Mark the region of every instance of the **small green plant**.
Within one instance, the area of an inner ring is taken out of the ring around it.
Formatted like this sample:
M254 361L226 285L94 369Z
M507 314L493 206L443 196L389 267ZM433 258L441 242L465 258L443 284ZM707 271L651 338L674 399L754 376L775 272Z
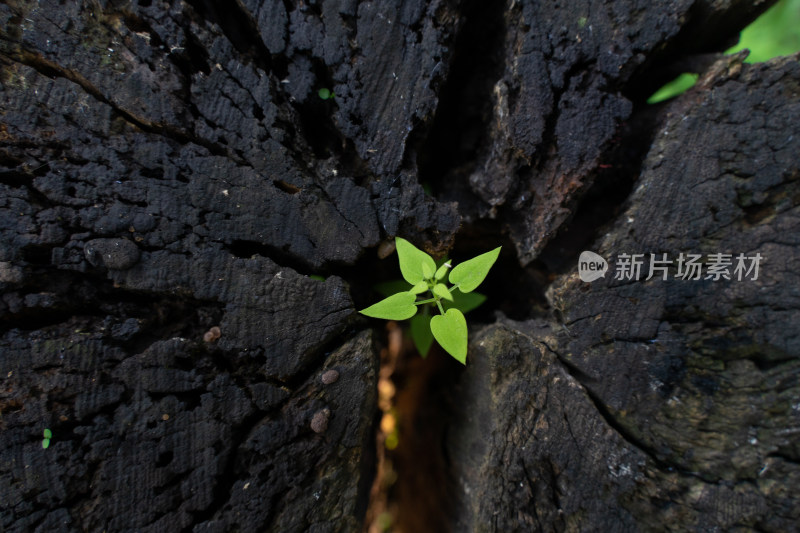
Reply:
M747 63L763 62L775 57L789 55L800 50L800 0L779 0L753 22L741 31L739 43L724 53L729 54L737 53L745 48L751 50L745 61Z
M742 30L739 43L725 52L725 54L733 54L749 48L750 53L743 62L752 63L763 62L775 57L789 55L800 50L800 0L779 0L752 23ZM647 104L655 104L675 97L685 92L693 86L699 78L699 74L687 72L682 74L663 86L647 99Z
M43 431L42 449L46 449L49 447L51 438L52 438L52 433L50 429L46 428Z
M682 94L695 85L699 77L698 73L683 73L663 86L647 99L647 104L655 104L675 97Z
M406 283L390 285L398 292L359 312L367 316L390 320L400 320L411 319L410 329L416 345L421 354L425 356L434 338L447 352L462 364L466 362L468 335L467 324L463 313L481 304L486 297L472 293L483 281L500 254L500 247L459 264L450 270L451 266L446 260L439 265L427 254L406 240L398 237L395 241L401 273ZM430 308L438 309L439 314L431 316ZM448 288L443 281L447 277L452 286ZM417 314L421 306L423 311Z
M335 93L331 90L326 88L322 88L318 90L318 95L320 99L325 100L335 98Z

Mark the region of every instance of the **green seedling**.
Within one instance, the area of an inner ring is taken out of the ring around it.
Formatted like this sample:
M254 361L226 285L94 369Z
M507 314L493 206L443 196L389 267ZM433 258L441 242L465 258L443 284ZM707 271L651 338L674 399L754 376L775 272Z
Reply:
M42 449L46 449L49 447L50 441L52 437L52 433L50 429L46 428L43 431Z
M325 100L332 99L336 96L334 92L329 89L325 88L321 88L318 92L318 95L320 99Z
M412 337L420 353L425 357L434 339L452 356L462 364L466 362L468 335L467 325L464 313L478 306L485 300L485 296L473 292L483 281L500 254L500 247L459 264L451 269L451 264L445 260L439 265L427 254L406 240L398 237L395 241L401 273L405 281L391 282L379 287L379 291L389 295L385 299L359 312L367 316L390 320L400 320L411 319L410 326ZM437 309L440 314L431 316L431 309ZM445 283L445 278L451 283L449 288Z

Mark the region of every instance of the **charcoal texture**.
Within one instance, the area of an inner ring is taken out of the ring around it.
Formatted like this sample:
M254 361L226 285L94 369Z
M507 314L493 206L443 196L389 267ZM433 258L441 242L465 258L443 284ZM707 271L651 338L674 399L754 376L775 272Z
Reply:
M0 4L0 381L0 531L254 531L358 531L362 525L375 472L378 364L384 330L355 311L375 301L369 285L388 279L391 241L399 235L437 257L504 246L496 271L522 304L513 320L485 312L483 328L473 321L467 368L448 376L450 403L428 407L448 430L429 450L446 455L448 493L436 521L457 531L700 530L792 530L797 522L800 345L797 286L800 120L798 56L754 66L717 55L769 2L738 0L509 1L209 0L101 0L82 2L8 0ZM577 278L577 241L600 254L760 253L764 258L758 280L613 280L613 270L590 286ZM650 92L688 64L703 74L695 88L674 101L651 109L643 104ZM599 219L585 202L601 196Z
M800 70L796 56L758 66L743 65L730 58L716 64L698 86L671 107L646 158L640 179L626 207L592 248L603 257L645 253L640 280L616 279L620 260L612 261L607 276L591 283L580 281L577 270L560 277L549 287L548 298L561 320L506 321L481 331L472 341L467 370L455 395L473 400L455 402L452 434L448 441L460 506L454 516L455 530L605 531L794 530L800 517L795 489L800 483L798 446L800 366L797 326L800 316L797 290L798 224L800 125ZM730 280L703 272L700 279L676 279L676 264L665 281L660 270L649 279L650 253L675 260L682 254L731 254ZM759 272L735 276L736 255L763 256Z

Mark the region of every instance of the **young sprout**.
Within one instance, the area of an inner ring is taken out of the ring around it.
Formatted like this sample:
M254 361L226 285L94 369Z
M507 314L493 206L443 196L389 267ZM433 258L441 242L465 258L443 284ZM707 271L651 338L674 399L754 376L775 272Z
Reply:
M336 96L334 92L329 89L325 88L322 88L318 90L318 95L320 99L325 100L332 99Z
M49 447L50 441L52 437L52 433L50 429L46 428L43 431L42 449L46 449Z
M451 356L463 364L466 362L468 337L467 323L463 313L477 306L485 300L484 295L469 294L480 285L499 256L500 247L457 265L450 271L451 265L447 260L437 267L436 262L427 254L406 240L398 237L395 241L401 273L407 285L398 292L361 311L366 316L391 320L411 319L411 333L419 351L424 357L434 338ZM440 314L431 316L426 306L435 307ZM443 282L449 271L450 288ZM417 296L427 292L431 293L418 301ZM416 314L420 307L424 308L422 314Z

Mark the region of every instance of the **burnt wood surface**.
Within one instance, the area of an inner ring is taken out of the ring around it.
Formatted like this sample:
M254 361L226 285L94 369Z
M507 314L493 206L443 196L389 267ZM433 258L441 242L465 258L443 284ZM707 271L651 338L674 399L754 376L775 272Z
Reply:
M7 0L0 4L0 523L2 531L360 531L375 473L378 355L385 342L379 322L360 319L355 310L373 302L372 284L397 275L395 255L383 258L382 244L400 235L436 256L467 256L503 244L503 254L486 285L491 299L473 316L467 367L442 365L447 388L434 408L441 441L430 442L430 453L441 454L444 481L436 525L456 531L791 531L800 519L800 338L799 332L800 74L797 55L754 66L718 54L770 3L745 0L508 1L117 0L76 2ZM620 253L759 253L764 257L758 281L661 280L581 282L575 267L582 248L610 257ZM652 91L686 67L702 72L699 84L678 99L655 107L643 103ZM53 431L49 448L41 447L44 428ZM317 92L324 87L336 95L324 101Z

